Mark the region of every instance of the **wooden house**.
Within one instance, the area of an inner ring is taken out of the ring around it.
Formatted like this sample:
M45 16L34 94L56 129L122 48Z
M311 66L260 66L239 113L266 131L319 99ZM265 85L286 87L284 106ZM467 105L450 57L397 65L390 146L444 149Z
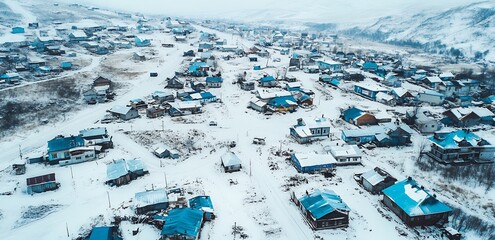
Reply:
M135 205L135 210L137 214L145 214L149 212L164 210L168 208L169 204L168 194L166 189L157 189L153 190L135 193L134 201Z
M357 126L370 125L377 125L378 121L375 116L370 113L364 111L355 107L349 107L349 108L343 111L342 110L341 117L343 120L347 122L353 124Z
M108 110L108 112L109 112L113 115L121 119L126 121L129 120L136 118L140 117L139 116L138 110L132 107L122 106L115 106Z
M171 107L169 110L169 115L173 117L176 116L183 116L193 114L197 114L202 113L202 106L200 102L198 101L186 101L184 102L179 102L171 103Z
M406 224L410 226L424 226L433 225L442 222L444 223L448 221L448 217L452 210L451 208L437 199L435 194L431 194L410 177L397 183L389 187L382 190L383 196L383 203L393 212Z
M166 109L162 107L157 107L153 106L146 109L146 116L149 118L155 118L160 117L165 115L166 111Z
M166 84L165 88L179 89L183 89L185 84L185 82L177 77L177 76L172 77L174 78L168 78L166 79L167 85Z
M389 89L382 87L375 83L369 81L366 83L358 83L354 85L354 92L357 94L369 99L376 101L376 97L379 92L387 93Z
M448 164L479 163L490 163L494 161L495 150L495 146L488 141L471 132L464 130L458 130L451 132L437 132L428 139L431 141L431 149L428 153L428 156L437 161Z
M376 167L373 169L368 171L361 174L360 177L360 181L364 189L373 194L381 194L381 191L386 188L394 184L397 180L394 178L387 172L378 167Z
M443 114L446 117L441 121L447 125L459 127L470 127L475 126L481 124L493 124L495 115L493 112L486 108L480 107L472 107L468 108L456 108L445 111Z
M306 192L306 194L296 199L295 193L292 194L291 198L301 211L306 221L313 230L320 230L336 228L343 228L349 226L349 216L350 208L342 201L341 197L331 190L326 189L320 190L318 189L311 193Z
M135 179L148 173L142 161L134 159L135 160L129 160L119 159L121 160L116 160L112 163L107 166L107 179L106 184L113 186L119 186L127 184L131 181Z

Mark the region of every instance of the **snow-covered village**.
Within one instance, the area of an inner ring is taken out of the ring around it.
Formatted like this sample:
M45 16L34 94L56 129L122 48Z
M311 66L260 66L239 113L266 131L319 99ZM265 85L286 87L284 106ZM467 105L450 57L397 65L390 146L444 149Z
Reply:
M495 1L384 1L375 6L363 0L348 4L343 0L286 2L272 0L238 3L234 1L216 0L204 7L192 0L177 3L165 1L76 1L0 0L0 240L49 239L99 240L260 239L378 239L382 240L451 239L495 239L495 27Z

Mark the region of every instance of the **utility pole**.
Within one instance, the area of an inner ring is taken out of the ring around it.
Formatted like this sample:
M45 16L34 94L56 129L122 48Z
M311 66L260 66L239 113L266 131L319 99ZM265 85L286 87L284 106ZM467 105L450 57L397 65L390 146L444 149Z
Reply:
M69 231L67 221L66 223L66 227L67 237L69 237Z
M168 184L166 174L164 171L164 178L165 184L165 188L168 189Z
M162 120L162 131L164 131L164 120Z
M111 208L111 205L109 193L107 190L107 196L108 200L109 208Z
M236 222L234 222L234 228L233 232L234 236L234 240L235 240L236 234L236 230L237 230L236 226Z
M21 144L19 144L19 153L20 159L22 162L23 157L22 159L22 155Z

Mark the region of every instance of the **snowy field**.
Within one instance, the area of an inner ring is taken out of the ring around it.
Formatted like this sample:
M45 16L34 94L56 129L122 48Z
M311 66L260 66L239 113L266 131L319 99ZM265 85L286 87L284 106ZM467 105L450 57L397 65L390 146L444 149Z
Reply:
M171 33L156 33L145 35L153 40L151 46L138 50L154 57L142 62L132 61L132 54L136 49L122 50L108 56L95 58L89 66L81 71L95 76L103 75L124 86L113 102L84 106L81 110L72 112L59 122L38 127L34 130L20 131L14 135L0 139L0 184L3 191L13 191L13 195L0 195L0 239L73 239L88 233L93 225L109 225L115 216L133 216L132 202L135 193L155 188L176 186L186 188L187 197L203 194L211 196L217 219L204 225L200 239L232 239L232 225L241 226L248 239L442 239L437 228L432 227L411 229L403 224L400 219L381 203L381 197L369 194L356 183L353 176L379 166L400 180L410 175L427 188L434 190L440 200L490 222L495 222L493 207L495 189L490 191L461 182L447 182L437 175L420 172L414 162L419 154L419 146L426 138L418 133L414 133L412 146L366 150L362 165L339 167L334 178L325 178L321 175L299 174L285 158L275 154L278 150L302 153L324 153L324 148L331 140L340 139L340 130L357 128L339 119L340 109L351 106L391 113L404 113L409 107L391 107L362 98L345 90L351 87L353 83L344 83L342 89L333 89L318 82L318 75L299 72L290 73L302 83L303 87L314 91L315 108L307 109L299 108L297 112L267 116L247 108L248 103L254 96L251 92L243 91L233 82L238 74L244 72L253 79L263 73L275 75L277 70L288 65L289 57L270 49L271 59L261 58L258 63L264 68L260 71L253 71L253 64L246 58L222 59L223 53L215 52L224 81L221 89L208 89L221 99L222 103L210 103L205 106L203 114L174 118L167 116L149 120L142 111L141 118L107 124L100 123L107 110L116 105L125 105L135 98L149 99L151 93L164 88L164 80L186 66L182 52L197 48L199 32L193 33L186 43L175 43L174 48L163 48L160 44L174 42ZM20 161L19 150L26 156L46 151L46 142L59 134L68 136L90 127L106 127L116 146L98 160L64 167L30 164L25 175L15 176L10 173L11 165ZM290 200L291 192L311 191L318 188L328 188L338 193L351 209L349 228L318 231L312 231L300 211ZM332 122L332 138L307 145L300 145L289 137L289 129L301 117L319 117L323 115ZM150 173L121 187L106 186L106 165L120 158L143 160ZM32 195L26 193L25 178L54 172L61 186L58 190ZM123 221L120 226L124 239L158 239L161 231L151 226ZM224 173L220 165L220 156L229 150L236 153L243 165L241 172ZM151 145L164 141L179 151L181 156L178 160L158 158L151 153ZM236 36L207 29L197 26L198 30L212 32L222 39L248 46L254 43ZM253 137L266 138L266 145L253 145ZM495 140L495 131L485 132L483 137ZM467 239L481 239L473 233L466 232ZM157 72L159 77L150 79L149 72ZM237 141L237 147L229 148L230 141ZM209 121L216 121L219 126L209 126ZM379 44L379 51L391 50ZM138 227L140 231L136 236L131 233ZM272 62L276 58L280 58L281 62Z

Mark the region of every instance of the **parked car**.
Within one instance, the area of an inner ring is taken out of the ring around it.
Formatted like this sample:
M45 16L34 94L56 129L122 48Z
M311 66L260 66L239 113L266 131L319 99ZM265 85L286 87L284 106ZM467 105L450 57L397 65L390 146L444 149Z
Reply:
M217 126L218 125L216 121L210 121L209 124L209 126Z

